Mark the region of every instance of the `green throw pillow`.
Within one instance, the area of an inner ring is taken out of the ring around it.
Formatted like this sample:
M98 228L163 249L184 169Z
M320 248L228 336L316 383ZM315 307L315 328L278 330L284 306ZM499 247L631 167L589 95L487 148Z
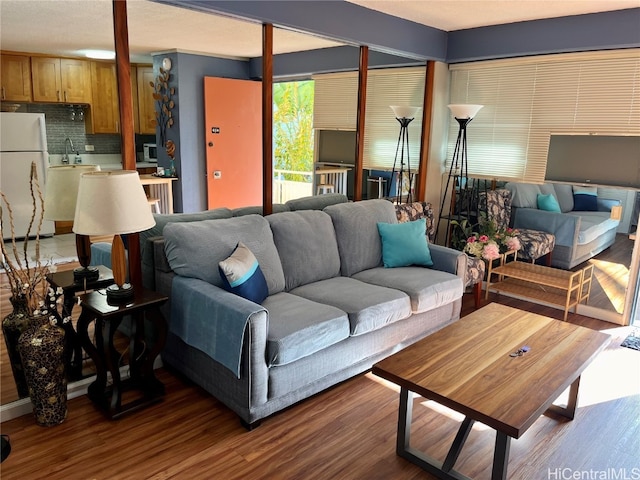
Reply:
M537 196L537 203L538 209L553 212L562 213L558 202L555 197L551 194L544 195L539 193Z
M426 220L425 218L415 221L396 224L383 223L381 222L377 223L378 230L382 241L382 256L384 267L388 268L414 265L429 266L433 265L425 234L426 228Z

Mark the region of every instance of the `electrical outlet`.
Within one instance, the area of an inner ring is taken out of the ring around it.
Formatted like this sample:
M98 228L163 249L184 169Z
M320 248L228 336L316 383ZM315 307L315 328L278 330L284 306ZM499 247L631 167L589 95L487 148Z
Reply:
M95 150L94 145L85 145L85 151L88 152L93 152Z

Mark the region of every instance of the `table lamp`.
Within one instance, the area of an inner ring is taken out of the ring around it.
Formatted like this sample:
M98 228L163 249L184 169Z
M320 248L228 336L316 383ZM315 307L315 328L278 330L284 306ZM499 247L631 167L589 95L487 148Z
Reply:
M125 281L127 272L124 245L120 235L135 233L146 230L154 226L155 222L137 171L120 170L85 173L81 176L75 214L73 232L86 235L114 235L111 253L112 268L115 284L107 288L107 302L116 303L130 300L134 295L133 286Z
M44 206L44 219L58 221L74 221L80 176L84 173L100 171L100 165L62 165L50 167L47 171L47 176ZM90 237L76 233L76 249L79 262L81 266L75 269L73 273L75 282L91 282L99 279L99 272L97 267L89 265L91 260Z

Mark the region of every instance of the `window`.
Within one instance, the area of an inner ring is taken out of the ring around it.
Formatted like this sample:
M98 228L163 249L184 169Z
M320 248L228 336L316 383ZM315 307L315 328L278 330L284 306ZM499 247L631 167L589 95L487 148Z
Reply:
M495 178L540 183L544 181L550 134L571 133L629 135L640 135L640 56L637 48L629 50L552 55L454 65L450 67L451 74L450 97L451 103L468 103L485 105L467 127L469 175L482 178ZM452 115L449 129L448 164L451 160L459 126Z
M369 70L367 81L367 99L365 119L364 156L364 169L391 169L394 162L400 126L391 109L390 105L413 106L423 106L425 67L402 68ZM316 89L314 111L314 129L339 129L356 130L358 79L357 71L348 73L315 75ZM416 117L409 125L410 155L412 160L412 170L419 163L422 111Z

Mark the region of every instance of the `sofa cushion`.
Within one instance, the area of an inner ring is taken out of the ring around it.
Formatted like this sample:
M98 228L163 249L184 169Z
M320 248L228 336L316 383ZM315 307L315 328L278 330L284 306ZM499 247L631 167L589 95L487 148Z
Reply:
M219 208L202 212L190 213L160 214L153 214L156 225L150 229L139 233L141 259L143 275L143 284L148 288L153 288L155 285L153 248L150 239L163 235L164 228L168 223L183 222L191 222L196 221L229 218L232 216L232 211L227 208Z
M553 212L561 213L561 210L557 200L552 194L537 194L537 205L538 209Z
M223 284L218 267L219 262L229 257L239 242L244 243L253 253L257 259L264 274L271 295L284 289L284 274L269 225L266 219L257 214L225 219L180 223L168 223L164 230L166 256L173 271L178 275L200 279L222 288Z
M299 287L289 292L316 302L334 306L347 313L349 318L351 336L359 335L379 328L410 316L411 312L411 305L409 297L401 291L367 283L349 277L335 277Z
M425 218L415 221L396 224L389 224L380 222L377 224L382 243L382 254L383 264L386 268L390 268L414 265L427 266L433 265L425 234L426 224Z
M314 302L299 296L282 292L275 295L270 296L262 303L269 313L269 324L267 336L267 362L269 366L284 365L292 362L321 350L349 337L349 321L346 312L332 306Z
M580 228L577 241L578 245L586 244L596 239L611 229L616 229L620 221L611 219L609 212L580 212L579 215L581 217Z
M246 215L253 214L263 215L263 208L260 204L260 206L255 206L239 207L232 210L232 216L242 216ZM286 205L282 204L272 204L272 213L278 213L288 211L290 210Z
M350 276L363 270L372 268L382 265L382 246L377 227L377 222L392 223L397 223L395 209L392 203L383 199L375 199L349 203L345 203L328 206L324 210L332 219L336 235L341 265L341 275Z
M402 267L391 269L378 267L359 272L352 277L368 283L396 289L404 292L410 296L412 312L417 313L428 311L449 303L462 297L464 288L462 279L455 275L437 270L420 267Z
M597 187L583 186L573 186L574 211L598 211L598 206Z
M292 212L286 212L270 215L266 217L271 227L275 244L279 253L285 277L285 289L289 291L298 286L337 276L340 272L340 259L333 225L330 217L325 212L314 210L304 210Z
M268 295L268 288L264 276L257 260L251 251L240 241L231 256L219 263L223 283L226 290L249 300L255 303L261 304Z
M341 203L345 203L349 201L346 195L339 193L331 193L327 194L309 196L290 200L285 203L289 210L293 211L306 210L322 210L327 206Z
M522 183L509 182L505 186L511 193L511 204L513 207L524 208L532 208L537 209L537 195L542 192L539 185Z
M574 210L574 201L573 197L572 186L568 184L545 184L553 187L553 191L559 204L562 213L566 213ZM547 193L545 190L543 193Z

